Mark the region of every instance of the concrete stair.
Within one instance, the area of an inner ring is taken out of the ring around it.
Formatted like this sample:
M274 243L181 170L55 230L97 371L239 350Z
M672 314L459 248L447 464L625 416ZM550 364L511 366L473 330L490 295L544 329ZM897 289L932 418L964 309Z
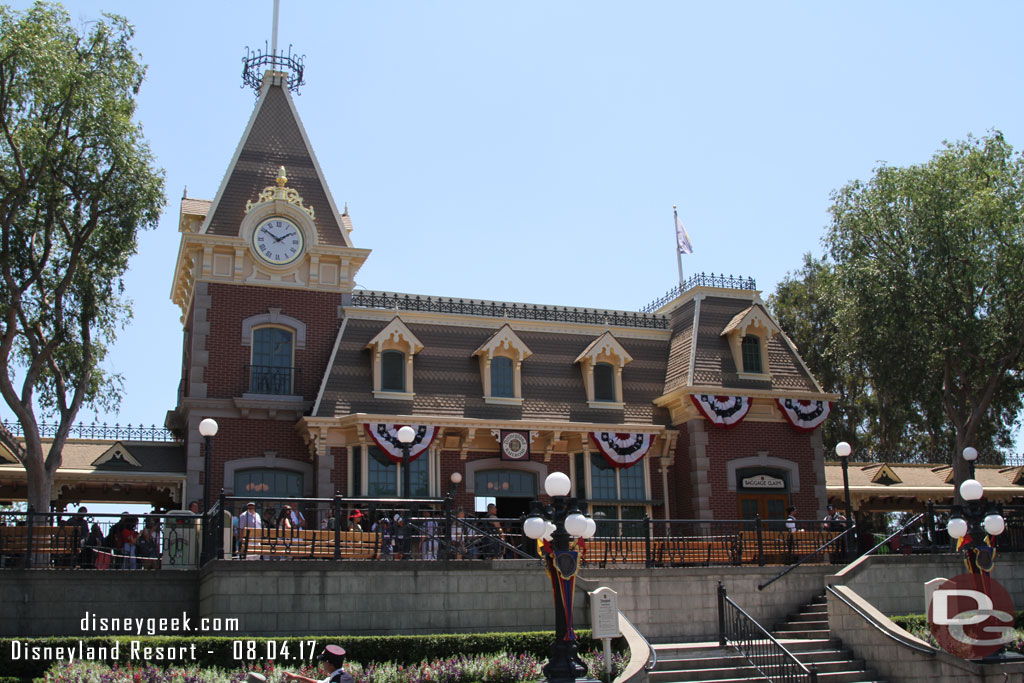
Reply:
M803 665L816 668L819 683L880 683L875 673L866 668L864 661L857 658L836 639L830 637L825 597L821 596L776 627L772 633ZM658 657L658 665L649 673L650 683L745 683L770 680L733 647L719 647L717 643L653 645ZM761 666L770 676L772 667Z

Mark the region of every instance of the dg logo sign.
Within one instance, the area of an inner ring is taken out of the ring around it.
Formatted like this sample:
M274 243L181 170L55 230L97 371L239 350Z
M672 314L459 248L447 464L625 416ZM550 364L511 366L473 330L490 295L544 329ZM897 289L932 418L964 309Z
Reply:
M942 648L953 655L966 659L979 659L995 653L1005 644L1015 640L1014 619L1014 609L1011 597L1004 587L988 575L978 574L961 574L940 584L932 595L928 610L928 619L930 630Z

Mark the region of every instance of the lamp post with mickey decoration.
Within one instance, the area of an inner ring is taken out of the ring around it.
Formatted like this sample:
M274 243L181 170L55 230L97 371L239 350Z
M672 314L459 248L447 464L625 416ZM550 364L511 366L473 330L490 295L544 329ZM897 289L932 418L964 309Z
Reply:
M995 553L993 538L1005 532L1005 520L994 505L985 503L981 500L984 493L983 485L974 478L974 466L978 451L972 447L966 447L961 455L970 465L970 478L961 483L959 490L960 496L964 501L963 505L954 504L947 525L947 531L950 537L956 540L958 551L962 550L965 554L966 564L972 574L988 573L993 565Z
M575 580L579 567L580 551L585 550L584 539L592 537L596 531L596 524L593 519L581 514L577 499L569 497L571 482L568 476L560 472L554 472L545 479L545 490L552 499L552 505L546 508L538 501L533 501L530 515L524 522L523 528L525 536L541 542L543 560L552 584L555 610L555 638L551 646L551 653L548 663L541 669L549 683L572 683L586 674L586 667L578 656L576 635L572 623L572 611Z

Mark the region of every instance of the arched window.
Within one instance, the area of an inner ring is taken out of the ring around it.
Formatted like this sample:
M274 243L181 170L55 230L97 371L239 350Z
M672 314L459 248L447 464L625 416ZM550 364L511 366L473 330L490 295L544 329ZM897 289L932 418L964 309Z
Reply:
M381 353L381 391L405 392L405 379L404 375L405 363L405 355L402 351L388 350Z
M295 472L272 469L247 469L234 472L234 495L249 497L297 498L303 496L303 474Z
M616 401L615 382L615 374L613 366L608 363L596 363L593 370L594 380L594 400L612 402Z
M508 397L510 398L515 396L514 378L514 367L512 359L504 356L495 356L491 361L491 395L495 397Z
M293 331L280 327L268 326L257 328L253 330L249 388L252 393L284 395L291 394L293 390Z
M745 335L742 340L741 345L743 368L743 372L750 373L759 373L763 372L762 365L760 343L760 338L754 335Z

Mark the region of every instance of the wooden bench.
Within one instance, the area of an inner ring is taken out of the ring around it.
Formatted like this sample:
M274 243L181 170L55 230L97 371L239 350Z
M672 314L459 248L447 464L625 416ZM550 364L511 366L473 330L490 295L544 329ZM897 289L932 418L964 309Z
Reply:
M638 564L643 566L646 562L645 545L643 537L623 537L625 538L607 539L592 538L586 541L583 563L589 565L598 565L603 567L609 564Z
M54 558L75 558L81 549L78 527L71 526L33 526L31 530L31 551L33 556L48 555ZM0 527L0 556L24 556L29 550L30 526L15 526L13 527Z
M660 540L653 554L654 563L658 565L689 566L735 565L740 563L740 539L736 534L716 536L670 537Z
M793 532L783 530L762 530L762 541L765 564L789 564L812 553L839 535L837 532L800 530ZM741 533L741 543L742 547L741 562L745 564L756 564L758 560L757 531L746 530ZM835 543L820 552L815 562L828 562L831 554L839 551Z
M304 559L335 559L335 532L328 530L296 530L286 531L274 529L260 529L248 528L243 530L239 557L262 557ZM371 532L344 531L339 534L341 559L375 559L379 554L380 540L378 534Z

